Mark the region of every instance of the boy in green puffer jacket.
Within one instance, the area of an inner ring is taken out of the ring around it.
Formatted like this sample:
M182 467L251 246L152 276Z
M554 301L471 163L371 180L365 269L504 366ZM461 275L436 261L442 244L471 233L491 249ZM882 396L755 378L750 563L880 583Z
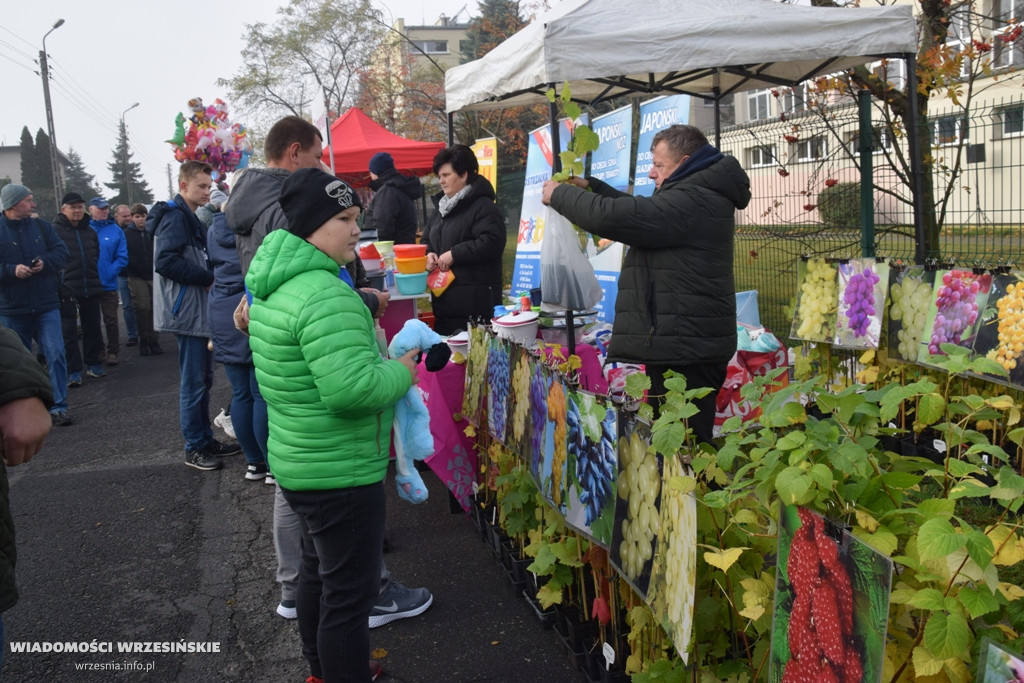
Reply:
M371 314L346 278L345 263L353 261L360 232L357 222L362 204L350 186L319 169L299 169L285 180L279 202L290 224L287 230L273 230L257 251L245 280L252 297L249 332L258 383L269 408L268 462L287 502L308 528L315 547L304 547L297 600L298 621L303 637L316 632L317 652L303 648L315 678L370 681L368 616L378 596L385 511L383 482L387 469L394 405L416 381L416 349L393 361L380 358Z

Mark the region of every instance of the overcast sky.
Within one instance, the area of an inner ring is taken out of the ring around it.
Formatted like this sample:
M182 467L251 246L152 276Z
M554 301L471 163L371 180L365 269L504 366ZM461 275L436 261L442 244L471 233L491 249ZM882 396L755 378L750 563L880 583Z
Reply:
M212 1L195 5L182 5L144 0L44 0L7 6L0 27L0 74L4 95L0 110L0 145L19 145L22 128L27 125L34 138L38 129L47 130L43 90L37 62L43 36L60 17L66 22L45 39L52 77L50 86L56 140L61 151L76 150L99 184L111 180L107 165L113 156L121 113L137 101L140 106L124 114L134 157L156 197L163 198L167 190L167 164L175 164L170 145L164 142L173 135L175 115L187 112L188 99L199 96L209 105L218 97L226 100L227 93L216 85L216 79L233 75L240 67L244 23L273 22L276 9L287 0ZM441 13L452 16L466 5L469 13L477 14L477 0L374 0L374 4L409 24L433 24ZM228 101L230 119L245 122Z

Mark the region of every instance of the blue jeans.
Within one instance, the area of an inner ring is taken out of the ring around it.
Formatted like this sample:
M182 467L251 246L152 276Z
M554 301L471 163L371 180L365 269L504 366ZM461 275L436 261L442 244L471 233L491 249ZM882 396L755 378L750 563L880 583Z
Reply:
M266 453L268 433L267 408L256 383L254 364L224 363L224 369L232 389L232 398L230 407L231 421L238 441L249 464L266 467ZM261 396L257 403L256 396ZM257 424L262 426L257 430Z
M127 277L118 275L118 290L121 301L123 317L125 323L127 335L129 339L139 339L139 334L138 329L129 282Z
M186 451L201 450L213 441L213 435L209 413L210 391L213 384L213 360L212 353L208 348L208 338L183 335L176 335L178 348L180 377L179 404L179 418Z
M17 333L25 346L31 351L33 339L37 342L46 360L54 397L54 404L50 412L67 411L67 364L63 339L60 309L56 308L44 313L7 316L0 316L0 323Z
M370 653L369 616L379 594L385 515L385 491L381 483L343 489L300 491L282 490L283 495L304 526L312 543L303 542L297 601L298 624L303 645L303 653L310 665L312 674L332 683L340 681L366 683L370 681L368 665Z

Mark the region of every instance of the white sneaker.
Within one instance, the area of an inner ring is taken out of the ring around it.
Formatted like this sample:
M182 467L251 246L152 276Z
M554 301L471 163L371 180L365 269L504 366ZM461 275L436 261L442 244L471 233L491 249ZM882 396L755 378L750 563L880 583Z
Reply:
M295 603L295 600L282 600L276 608L276 613L280 616L286 619L292 620L297 618L297 611Z
M223 430L228 437L232 438L236 438L232 422L231 416L226 414L223 408L218 415L213 419L213 424Z

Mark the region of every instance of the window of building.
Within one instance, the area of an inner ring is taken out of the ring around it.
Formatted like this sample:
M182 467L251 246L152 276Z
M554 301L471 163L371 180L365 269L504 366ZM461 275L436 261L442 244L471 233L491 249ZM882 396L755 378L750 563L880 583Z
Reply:
M770 93L769 89L750 92L747 97L748 107L748 120L752 121L765 119L769 118L770 112L770 105L769 101Z
M1004 109L1000 112L1002 124L1002 133L1003 137L1019 136L1024 135L1024 105Z
M750 168L769 166L774 164L777 155L775 145L764 145L752 147L748 149L749 162Z
M891 150L893 146L893 136L890 130L883 126L877 126L872 128L872 152L876 154L880 153L885 150ZM853 131L848 139L851 153L855 155L859 154L859 131Z
M824 135L819 135L806 139L802 139L797 142L797 161L810 161L821 160L827 156L827 140Z
M448 40L418 40L411 42L424 53L429 54L448 54Z
M906 62L902 59L887 59L871 64L872 73L881 80L888 82L897 90L904 90L906 85Z
M807 85L802 83L784 91L781 97L781 105L785 114L796 114L806 111L809 98Z
M968 134L968 127L966 119L962 119L955 116L947 116L936 119L932 126L933 142L934 145L943 146L955 145L962 141L969 139Z

